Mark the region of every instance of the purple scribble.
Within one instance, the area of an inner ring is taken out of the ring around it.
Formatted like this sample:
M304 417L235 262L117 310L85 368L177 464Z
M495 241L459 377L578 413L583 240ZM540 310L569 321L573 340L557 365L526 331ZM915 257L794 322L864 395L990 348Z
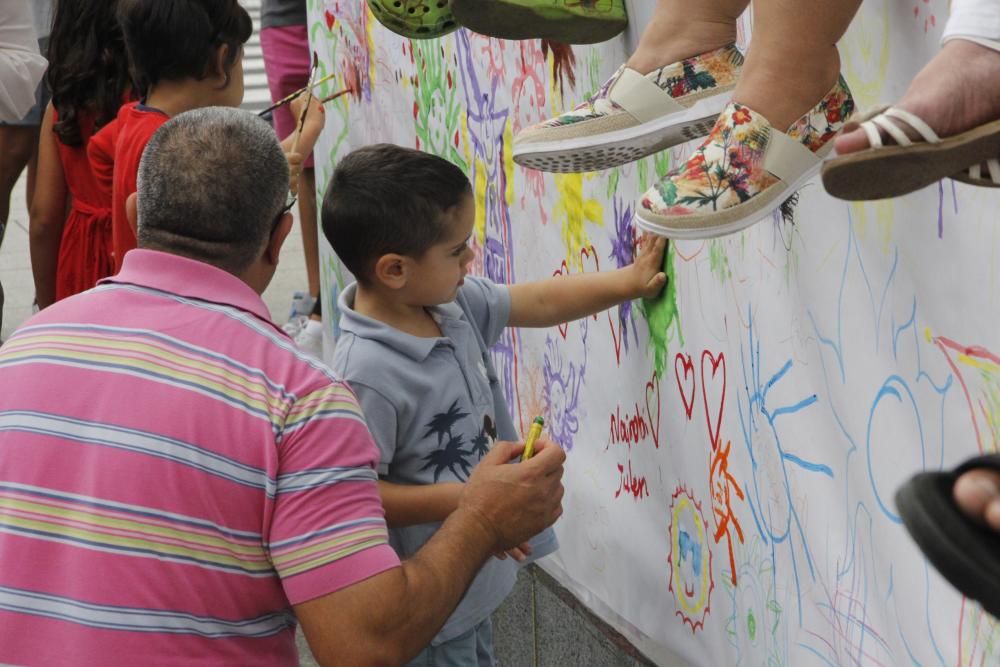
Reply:
M577 416L580 389L583 383L586 369L586 318L580 321L583 328L584 358L578 369L571 361L564 372L564 361L556 339L550 336L546 338L546 351L543 364L545 406L547 418L546 427L552 440L557 443L567 452L572 449L574 438L579 429L579 420Z
M615 223L614 234L611 238L612 246L610 257L618 268L623 268L633 263L635 256L635 230L633 222L633 205L624 206L620 198L616 197L613 200L613 211ZM629 351L628 334L631 329L636 345L638 341L632 307L632 301L627 301L619 305L618 318L624 350Z
M504 133L510 114L510 109L500 104L498 90L502 82L497 74L490 78L489 91L485 92L476 69L468 32L460 29L456 34L459 67L466 101L468 136L475 159L471 160L469 177L472 182L477 182L476 170L485 169L486 192L483 202L479 202L485 209L485 241L482 248L482 262L485 276L498 284L513 284L515 280L512 247L511 217L506 201L507 176L504 167L505 150ZM516 371L516 360L519 344L516 329L507 328L492 349L491 354L503 388L505 398L512 411L518 409Z

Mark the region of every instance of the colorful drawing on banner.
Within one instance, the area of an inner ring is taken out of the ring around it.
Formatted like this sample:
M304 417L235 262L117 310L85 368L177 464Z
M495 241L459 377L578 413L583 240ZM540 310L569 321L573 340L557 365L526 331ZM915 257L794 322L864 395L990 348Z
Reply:
M584 353L582 362L578 365L571 361L566 363L556 339L550 336L546 337L546 350L543 363L546 428L551 439L568 452L573 448L574 439L579 429L579 419L577 413L579 407L580 391L584 381L587 360L586 347L586 332L587 322L585 318L581 323Z
M787 657L788 625L783 623L784 603L787 596L779 593L772 554L758 537L754 536L740 553L737 571L723 571L723 584L730 598L731 614L726 625L727 639L736 652L736 667L778 667L789 664ZM738 577L739 586L732 584Z
M512 252L514 247L509 206L513 199L513 164L510 149L511 138L510 111L502 102L498 92L502 82L496 77L487 84L481 81L475 62L468 32L460 29L455 35L459 69L467 114L465 128L476 195L477 216L476 233L481 245L480 252L483 274L495 283L512 284L516 282ZM490 351L508 405L515 414L522 414L518 397L518 376L517 357L520 345L517 329L508 326Z
M675 613L686 624L690 626L692 633L704 629L705 620L710 611L711 595L714 585L712 570L712 553L709 545L705 519L701 507L689 490L680 485L673 493L670 508L670 522L668 529L670 552L667 559L669 568L669 589L673 594L679 608Z
M971 423L976 436L978 451L982 453L997 453L1000 440L1000 357L984 347L964 345L943 336L933 336L928 329L924 334L928 341L933 342L944 355L962 390Z
M966 599L962 602L961 618L959 624L959 650L958 667L979 667L1000 664L1000 621L987 613L977 604Z
M579 254L582 249L591 245L585 226L587 223L598 226L604 226L604 214L603 207L597 198L584 198L584 174L554 174L554 178L559 197L552 211L552 218L560 227L567 260L571 267L579 268Z
M522 40L517 43L519 50L521 67L511 83L512 107L512 129L515 134L525 128L541 122L546 119L547 91L546 58L537 40ZM529 199L533 202L541 225L547 224L549 216L548 205L545 200L547 176L545 172L520 166L518 173L523 177L519 201L521 210L527 211Z
M672 244L665 253L664 270L667 275L667 283L660 295L654 299L643 299L641 303L649 329L650 343L654 356L654 366L657 376L661 377L666 365L669 342L676 339L680 345L684 346L684 338L681 328L677 296L677 273L675 267L675 251Z
M691 356L678 352L675 356L675 377L687 420L691 421L695 404L696 380L694 366Z
M546 57L551 53L551 79L554 91L557 85L560 98L564 97L567 82L572 93L576 88L576 58L571 45L548 40L541 40L541 50Z
M759 535L769 546L787 548L791 559L797 599L801 596L800 573L806 574L812 581L815 577L814 561L806 538L804 522L792 495L792 481L799 473L818 474L833 478L833 471L828 465L807 460L786 449L783 445L780 426L783 420L810 407L818 401L814 393L793 402L775 406L768 399L773 390L780 396L781 381L794 369L794 362L789 358L773 374L765 375L762 366L760 341L754 336L754 319L749 305L746 319L749 323L746 346L741 348L742 388L737 405L745 445L751 461L752 481L747 490L751 512ZM803 568L797 548L804 555L805 563Z
M468 167L460 150L462 119L462 107L458 99L456 83L449 65L450 59L444 45L452 43L441 40L420 41L415 39L411 44L415 72L413 84L415 98L413 110L417 148L446 159L468 172Z
M711 489L714 521L716 529L713 535L714 542L718 544L725 538L729 556L730 571L733 585L738 585L735 563L733 537L733 531L741 544L745 542L742 527L732 507L734 499L745 501L744 493L735 477L731 474L729 466L729 456L731 449L731 442L727 440L726 445L713 452L710 465L709 484Z
M613 200L613 211L615 225L614 234L611 238L612 246L610 256L617 268L622 268L630 265L634 262L635 256L636 233L633 221L633 207L624 203L620 198L616 197ZM612 332L616 350L616 358L620 365L622 347L627 354L629 348L629 331L631 330L634 344L638 345L638 335L636 327L632 301L625 301L618 308L617 328L612 324Z

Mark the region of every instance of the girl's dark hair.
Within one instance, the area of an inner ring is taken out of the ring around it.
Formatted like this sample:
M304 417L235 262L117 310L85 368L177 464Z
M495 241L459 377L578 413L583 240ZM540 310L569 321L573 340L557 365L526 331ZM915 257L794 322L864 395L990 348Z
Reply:
M78 146L84 144L80 125L82 116L89 113L94 114L94 131L115 118L129 84L129 75L124 43L115 13L115 0L64 0L57 4L47 55L50 64L46 76L46 83L52 94L52 103L58 113L58 120L53 129L63 145Z
M202 79L209 75L214 49L227 44L228 54L224 66L227 73L239 57L242 47L251 36L253 28L251 17L237 0L119 0L118 16L131 64L133 81L139 97L146 97L150 88L162 80Z

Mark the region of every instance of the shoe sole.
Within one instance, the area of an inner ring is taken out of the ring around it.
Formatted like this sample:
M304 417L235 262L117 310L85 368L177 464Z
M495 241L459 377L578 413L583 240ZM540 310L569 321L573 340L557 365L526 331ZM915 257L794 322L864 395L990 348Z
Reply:
M703 240L715 238L739 232L755 224L770 215L781 206L783 202L804 186L820 172L823 163L819 162L801 175L789 186L780 189L780 183L750 199L721 213L736 219L718 224L712 224L710 220L720 218L720 212L699 216L660 216L644 211L640 206L634 218L636 225L644 231L677 240ZM832 141L816 152L819 157L824 158L832 153ZM688 226L678 228L669 225L678 218L685 218L688 222ZM705 224L699 226L699 220L703 220Z
M962 513L952 499L953 488L960 472L927 472L918 474L900 487L895 496L895 502L904 527L933 566L962 594L979 602L988 613L1000 619L1000 535L986 527L975 524ZM978 466L966 464L958 468L968 470ZM995 464L980 466L986 468L995 468Z
M627 18L623 17L619 19L584 16L571 16L564 19L550 19L530 8L497 0L452 0L452 12L459 24L477 33L510 40L534 39L544 39L572 44L588 44L606 41L621 33L627 25Z
M904 195L932 184L945 177L951 177L969 167L1000 155L1000 121L994 121L952 137L946 138L938 143L919 143L908 146L889 146L874 148L842 156L824 166L822 177L824 186L828 193L837 198L853 201L876 200Z
M710 133L719 115L729 101L729 96L720 91L719 95L703 99L682 114L671 114L655 121L620 130L571 139L543 142L532 142L519 145L514 141L513 160L520 165L541 171L557 173L576 173L614 168L683 143L702 138Z

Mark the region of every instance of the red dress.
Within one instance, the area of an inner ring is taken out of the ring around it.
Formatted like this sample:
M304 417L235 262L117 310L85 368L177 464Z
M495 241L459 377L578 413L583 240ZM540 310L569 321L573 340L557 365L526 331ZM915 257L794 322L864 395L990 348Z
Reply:
M137 174L142 152L155 131L170 118L162 112L146 106L139 102L132 102L122 106L115 121L105 127L96 135L89 152L94 171L102 182L106 182L108 172L112 169L112 246L115 272L120 269L126 252L136 247L136 236L126 217L126 202L129 196L136 192Z
M69 146L56 139L61 164L71 203L63 230L59 250L56 278L56 300L62 299L94 287L99 279L112 275L114 266L111 255L111 198L99 187L87 156L87 147L93 132L94 116L86 113L80 120L80 131L83 142L81 146ZM54 121L58 121L58 113L54 111Z

